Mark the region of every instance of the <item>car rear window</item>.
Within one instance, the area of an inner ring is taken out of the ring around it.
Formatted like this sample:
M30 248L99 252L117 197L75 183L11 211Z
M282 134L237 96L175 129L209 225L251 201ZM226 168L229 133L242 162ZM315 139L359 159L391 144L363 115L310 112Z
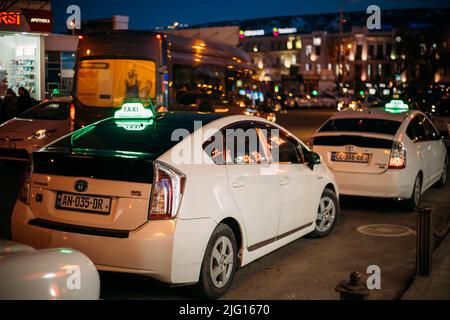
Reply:
M318 132L335 132L339 131L354 132L363 132L380 134L395 135L401 124L401 122L397 121L381 119L353 118L346 118L342 119L333 119L328 121Z
M28 119L51 120L66 120L69 116L70 102L47 102L38 105L22 113L19 117L21 118Z
M201 118L201 125L197 121L198 119L187 118L183 119L182 116L162 116L158 118L145 120L129 120L109 119L99 123L91 125L79 130L68 136L50 145L51 148L71 148L95 150L108 151L115 151L151 154L153 159L158 157L178 143L183 138L193 133L196 128L213 120L215 118Z
M383 139L368 137L355 136L343 135L337 136L321 136L313 138L313 144L316 146L340 146L353 145L359 147L371 148L382 149L391 149L393 144L392 140Z

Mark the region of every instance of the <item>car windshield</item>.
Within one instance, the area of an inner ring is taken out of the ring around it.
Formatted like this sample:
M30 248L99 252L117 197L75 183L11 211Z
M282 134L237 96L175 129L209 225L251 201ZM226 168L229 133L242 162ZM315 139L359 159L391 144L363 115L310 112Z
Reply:
M320 132L334 132L338 131L355 132L363 132L392 135L395 135L402 122L382 119L348 118L343 119L333 119L328 121L320 130Z
M46 102L41 104L37 105L26 111L22 113L19 117L25 119L30 119L53 120L66 120L69 116L70 102Z
M437 116L441 116L450 117L450 99L442 99L437 108L436 113Z
M155 159L174 146L184 137L191 134L200 125L194 121L198 120L187 116L185 118L171 114L165 114L153 119L142 120L130 119L108 119L99 123L91 125L81 129L66 137L50 145L49 148L87 149L85 150L106 151L134 155L143 153L150 154ZM211 115L203 117L199 120L202 126L219 117Z

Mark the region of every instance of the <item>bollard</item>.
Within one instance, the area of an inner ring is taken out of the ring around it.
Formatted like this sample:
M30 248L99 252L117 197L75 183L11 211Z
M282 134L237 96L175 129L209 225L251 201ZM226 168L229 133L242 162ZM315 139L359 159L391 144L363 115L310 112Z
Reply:
M361 282L361 274L355 271L350 274L350 279L342 281L335 289L336 291L340 293L340 300L367 300L370 292L366 285Z
M416 269L416 275L423 277L430 277L432 270L432 264L433 242L433 208L418 208L417 224L417 228Z

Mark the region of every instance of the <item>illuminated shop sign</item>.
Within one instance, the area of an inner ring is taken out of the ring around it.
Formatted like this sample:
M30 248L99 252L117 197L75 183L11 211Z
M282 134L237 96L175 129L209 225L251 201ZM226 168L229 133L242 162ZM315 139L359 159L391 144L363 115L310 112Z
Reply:
M52 14L50 10L43 10L23 8L16 8L11 11L4 11L0 12L0 30L3 31L28 32L43 32L48 33L52 32Z
M282 34L288 34L297 33L297 28L282 28L274 27L272 30L272 32L273 36L277 37Z
M21 23L21 17L19 12L0 12L0 26L1 24L6 25L20 25Z
M32 23L39 23L50 24L51 22L51 20L50 19L42 18L31 18L30 21Z
M241 39L246 37L261 36L265 35L265 31L263 29L260 29L256 30L240 30L239 32L239 36Z
M259 29L255 30L240 30L239 33L239 38L242 39L248 37L262 36L266 35L266 33L264 29ZM276 37L280 35L297 33L299 29L295 28L282 28L274 27L272 30L272 35Z
M278 28L279 35L280 34L288 34L297 33L297 28Z

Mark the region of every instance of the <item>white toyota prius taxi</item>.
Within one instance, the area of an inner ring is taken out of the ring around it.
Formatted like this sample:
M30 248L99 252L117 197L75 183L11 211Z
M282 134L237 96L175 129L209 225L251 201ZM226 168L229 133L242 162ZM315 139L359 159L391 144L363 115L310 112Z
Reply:
M15 207L12 220L13 240L38 248L69 247L85 253L95 264L98 269L138 274L155 278L171 284L195 284L198 293L209 298L219 297L227 291L237 269L307 234L317 237L328 235L337 223L339 214L338 189L333 174L309 148L283 128L263 118L243 116L220 117L216 114L186 113L153 113L139 104L127 103L112 117L83 128L56 141L38 152L33 153L32 165L25 177L22 191Z
M434 185L443 187L447 179L447 153L445 145L438 132L430 120L422 112L410 110L407 105L400 100L394 100L386 104L384 108L348 110L335 114L321 126L309 141L309 145L313 147L314 151L320 154L323 160L334 173L338 182L341 194L346 195L389 198L404 200L405 209L412 210L419 205L421 196L427 189Z

